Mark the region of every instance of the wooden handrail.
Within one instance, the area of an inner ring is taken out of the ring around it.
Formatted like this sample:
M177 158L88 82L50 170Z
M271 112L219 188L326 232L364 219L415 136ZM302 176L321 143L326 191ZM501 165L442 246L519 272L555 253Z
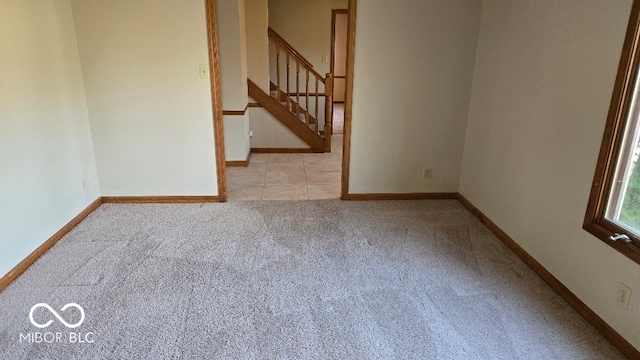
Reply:
M296 59L296 62L303 64L310 72L312 74L317 77L320 81L324 83L324 77L317 72L313 67L311 63L299 53L285 40L270 27L269 27L268 31L269 33L269 37L281 47L288 53Z
M276 83L271 82L272 95L277 101L279 106L271 109L271 114L280 113L284 109L291 115L287 117L286 125L292 130L291 119L295 119L323 140L322 151L331 152L331 140L332 126L334 77L330 72L323 76L313 69L313 65L294 49L291 45L272 29L268 30L270 40L274 42L275 47ZM320 111L319 104L320 91L319 86L322 82L324 89L325 106L324 113L324 129L321 129L318 115ZM284 51L285 74L281 74L281 50ZM314 93L310 92L310 80L315 81ZM315 97L315 106L312 111L310 97ZM291 81L295 81L292 89ZM303 70L303 76L299 73ZM300 87L303 80L303 88ZM313 79L309 79L312 74ZM295 68L291 69L293 64Z

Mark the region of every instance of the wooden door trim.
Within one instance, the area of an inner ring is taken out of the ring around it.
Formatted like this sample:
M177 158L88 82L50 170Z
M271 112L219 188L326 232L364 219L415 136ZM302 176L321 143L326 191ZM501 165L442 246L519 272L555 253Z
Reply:
M215 148L214 147L217 174L218 198L223 202L227 200L226 182L225 154L222 105L221 93L220 66L216 16L216 0L205 0L208 43L209 66L210 72L210 81L213 115L213 125Z
M341 184L341 198L348 201L349 195L349 183L350 161L351 133L352 110L353 100L354 61L356 24L357 0L349 0L348 9L347 53L346 75L345 84L345 99L344 120L343 143L342 183Z

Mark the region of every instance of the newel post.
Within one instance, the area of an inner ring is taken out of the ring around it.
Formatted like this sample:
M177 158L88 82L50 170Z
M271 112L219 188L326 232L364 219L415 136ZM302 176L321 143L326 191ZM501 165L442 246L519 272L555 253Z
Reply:
M327 72L325 80L325 119L324 130L325 148L325 152L331 152L331 143L332 127L333 105L333 89L334 81L333 74Z

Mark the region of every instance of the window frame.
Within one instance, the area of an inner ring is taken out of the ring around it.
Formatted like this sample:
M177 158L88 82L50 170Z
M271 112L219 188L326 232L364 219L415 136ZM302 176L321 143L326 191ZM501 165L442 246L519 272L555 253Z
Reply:
M632 7L612 96L607 120L602 141L584 222L583 228L640 265L640 238L620 226L605 218L609 194L612 188L617 164L623 150L622 143L624 138L628 115L633 97L634 88L637 80L640 87L639 69L640 65L640 0L634 0ZM631 240L630 244L622 241L613 241L609 238L617 234L626 234Z

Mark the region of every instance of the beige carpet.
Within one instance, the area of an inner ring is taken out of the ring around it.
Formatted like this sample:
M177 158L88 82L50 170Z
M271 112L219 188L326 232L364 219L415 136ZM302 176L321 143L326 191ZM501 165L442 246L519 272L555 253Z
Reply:
M220 204L102 205L0 294L0 359L11 359L467 359L623 359L622 355L456 201L347 202L335 201L263 202L240 202ZM81 305L86 319L76 328L66 328L62 321L72 325L80 323L82 313L75 307L60 311L69 302ZM52 340L60 332L60 342L36 342L38 332ZM48 303L56 314L41 306L34 309L31 323L28 313L36 303ZM52 325L41 329L34 326L48 323Z

